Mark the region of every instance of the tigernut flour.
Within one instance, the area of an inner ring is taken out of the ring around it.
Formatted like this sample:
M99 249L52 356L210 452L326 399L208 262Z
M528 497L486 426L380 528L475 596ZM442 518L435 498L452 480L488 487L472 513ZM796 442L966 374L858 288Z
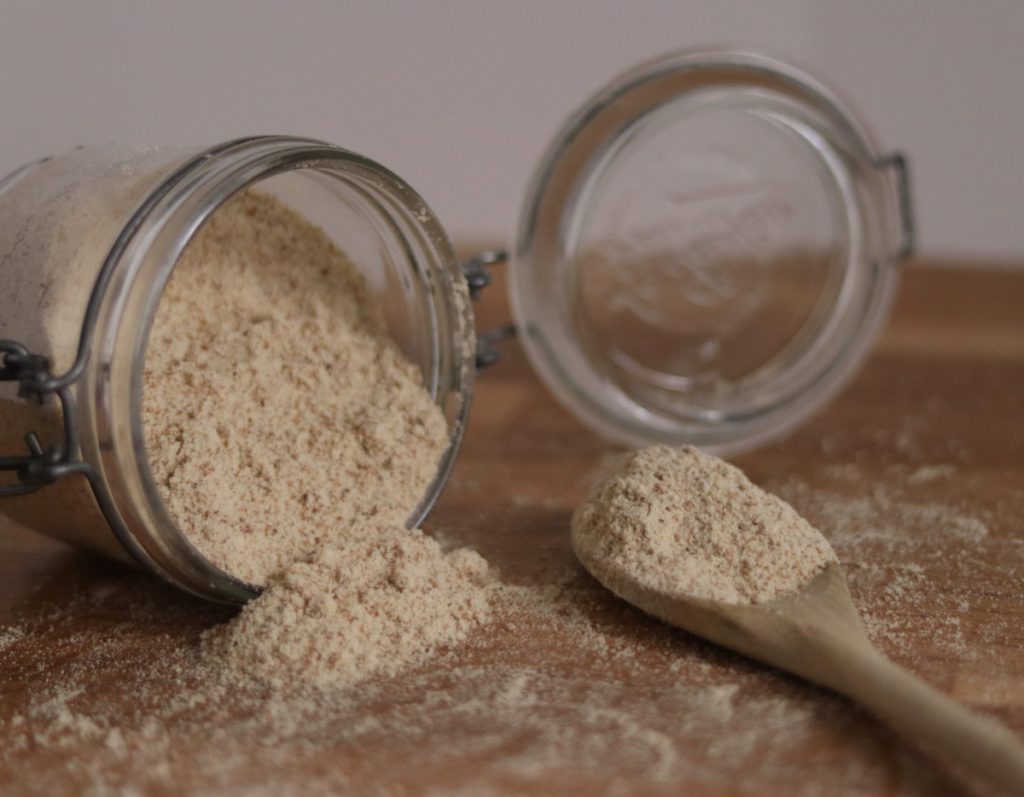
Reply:
M164 291L151 334L144 376L144 427L153 475L171 516L197 548L222 569L267 589L235 618L203 635L202 658L214 677L237 688L342 688L374 674L391 674L462 638L489 615L492 591L485 561L467 549L445 552L437 542L403 525L426 492L448 443L446 420L421 383L419 373L387 335L381 311L357 269L322 231L270 196L249 190L221 207L190 242Z
M295 562L270 578L266 592L229 624L212 629L204 636L204 657L225 679L242 687L251 682L282 693L312 687L325 690L355 683L371 675L392 675L433 653L439 646L457 643L490 615L493 584L484 559L466 548L444 553L438 543L418 530L382 529L375 525L357 527L350 541L326 548L306 560Z
M738 604L764 602L799 589L837 558L825 538L784 501L752 484L742 471L693 447L673 448L656 446L631 454L614 474L596 487L572 517L572 545L589 566L627 573L644 585L667 594L689 596Z
M224 571L259 585L284 567L331 542L369 533L368 519L385 528L403 525L423 498L449 440L445 418L422 385L419 373L387 335L380 310L357 269L323 231L267 194L247 190L220 208L189 244L175 268L156 313L145 362L143 400L146 445L158 489L173 518L195 546Z
M678 794L681 782L712 793L735 791L737 767L767 793L792 794L794 782L808 795L888 793L896 781L907 794L957 794L961 788L839 698L769 670L642 615L611 596L575 565L561 529L569 504L541 505L544 474L520 482L521 500L510 506L479 505L479 482L502 468L477 462L455 473L445 511L452 543L478 538L475 527L489 528L486 549L521 586L501 585L489 619L456 645L445 645L393 676L365 676L355 684L304 694L279 694L258 680L220 680L201 633L226 619L225 608L197 601L140 574L74 557L47 577L28 604L11 609L0 663L6 673L20 673L0 711L0 793L13 795L190 793L284 797L314 793L357 794ZM850 588L872 638L886 654L940 679L947 661L968 673L990 671L1005 639L1019 637L1013 618L994 611L999 595L1017 589L1023 550L1008 527L986 531L982 504L921 503L933 495L897 473L855 469L839 478L820 468L813 483L781 475L770 484L830 537L849 574ZM984 612L987 622L959 629L960 616ZM586 480L588 472L579 461L569 463L569 477ZM890 591L909 582L914 587L895 600ZM524 544L509 546L500 539L514 532ZM971 556L961 555L969 532Z

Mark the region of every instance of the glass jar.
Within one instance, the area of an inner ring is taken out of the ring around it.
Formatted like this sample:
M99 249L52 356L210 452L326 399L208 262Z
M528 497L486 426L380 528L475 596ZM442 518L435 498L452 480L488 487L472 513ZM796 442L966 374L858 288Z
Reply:
M689 51L661 58L624 74L585 103L554 138L527 191L512 262L512 298L518 335L533 367L551 391L579 418L604 436L631 445L692 443L721 454L743 450L783 435L830 399L857 369L887 315L897 280L897 265L913 248L913 228L905 163L901 155L883 156L852 112L826 88L805 73L762 55L741 52Z
M356 261L382 309L390 336L422 373L424 385L445 414L451 436L439 470L409 522L418 525L440 493L458 450L472 391L476 351L467 287L447 237L426 205L404 182L376 163L328 144L298 139L263 136L201 150L140 150L84 148L28 166L0 183L0 311L6 379L18 384L22 397L56 397L39 407L15 400L10 389L0 397L0 444L5 454L14 450L19 437L31 433L28 453L3 462L21 477L4 488L10 494L0 508L30 528L122 558L129 557L191 592L213 599L241 602L258 593L258 586L244 583L213 565L180 532L161 500L151 474L142 431L142 375L148 335L164 287L182 250L203 222L232 195L255 183L318 225Z
M180 253L205 220L233 194L256 183L322 228L357 263L382 306L390 334L413 363L450 424L449 446L409 525L418 524L436 501L455 459L470 406L475 364L494 360L493 334L476 345L469 296L487 284L489 265L509 259L513 323L534 370L566 407L598 433L627 444L694 443L719 452L754 446L793 427L836 392L862 359L890 304L898 262L911 248L910 203L902 157L882 157L851 112L811 77L762 55L694 50L657 60L623 75L586 103L557 135L531 182L512 253L486 252L460 268L445 232L419 195L380 164L328 144L295 138L260 137L192 150L84 148L27 166L0 182L0 381L0 453L10 453L25 435L29 452L0 457L0 469L15 471L0 509L30 528L140 564L186 590L213 600L244 602L260 591L214 566L180 532L158 496L142 440L141 377L147 339L159 299Z

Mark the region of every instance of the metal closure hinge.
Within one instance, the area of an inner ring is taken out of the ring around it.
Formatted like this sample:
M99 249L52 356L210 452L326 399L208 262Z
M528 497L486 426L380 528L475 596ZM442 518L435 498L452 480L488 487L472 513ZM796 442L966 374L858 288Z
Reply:
M30 352L25 346L10 340L0 340L0 381L18 382L18 396L28 399L34 398L41 403L52 394L60 401L63 418L64 441L44 447L35 432L26 433L25 439L28 454L0 457L0 471L13 471L17 476L18 481L0 485L0 498L30 493L71 473L81 473L92 479L92 470L87 464L75 458L78 451L78 433L69 379L55 379L51 374L47 358Z
M902 153L897 152L885 156L877 160L874 164L880 169L892 171L896 182L901 239L897 257L902 260L910 257L914 254L916 246L916 228L909 170L907 159Z
M473 300L479 299L483 290L491 284L492 276L489 266L506 264L509 255L503 250L487 250L476 255L463 263L462 268L469 290L470 295ZM477 339L476 368L482 369L496 362L500 357L498 343L514 336L516 332L514 324L506 324L480 334Z
M93 481L95 473L88 464L76 458L79 451L79 436L71 387L83 369L84 359L81 350L75 364L63 377L53 377L47 357L30 352L24 345L11 340L0 340L0 382L18 382L18 396L27 399L36 399L40 404L53 395L61 404L64 440L44 447L35 431L27 433L24 439L28 450L24 455L0 456L0 471L13 471L17 476L17 481L0 485L0 498L27 494L73 473L80 473ZM507 262L507 253L500 250L489 250L470 258L462 267L472 299L478 299L482 291L491 284L492 278L489 267ZM477 368L485 368L500 359L498 343L515 335L515 325L507 324L487 331L478 336L476 360Z

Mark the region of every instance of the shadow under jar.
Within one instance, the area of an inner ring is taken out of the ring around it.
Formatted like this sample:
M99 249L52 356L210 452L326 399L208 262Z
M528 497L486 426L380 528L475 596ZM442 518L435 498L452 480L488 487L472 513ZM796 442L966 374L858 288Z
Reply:
M30 165L0 181L0 467L15 474L0 486L0 510L31 529L138 564L196 595L225 602L242 603L260 591L216 567L192 545L170 517L151 476L142 429L142 377L147 338L162 292L180 255L205 220L237 192L256 185L317 225L349 255L382 308L390 336L421 373L424 385L448 420L449 445L409 524L419 524L438 497L453 464L466 423L476 365L494 360L496 333L475 341L469 295L488 283L488 266L509 261L512 325L534 370L556 397L583 423L610 440L629 445L692 443L719 453L750 448L785 434L831 398L854 372L886 317L902 261L914 242L909 190L903 156L882 155L853 112L812 76L767 56L737 51L696 50L660 57L617 78L587 101L558 132L530 181L512 250L484 253L460 267L445 232L418 194L385 167L338 147L300 138L260 137L192 150L86 148Z

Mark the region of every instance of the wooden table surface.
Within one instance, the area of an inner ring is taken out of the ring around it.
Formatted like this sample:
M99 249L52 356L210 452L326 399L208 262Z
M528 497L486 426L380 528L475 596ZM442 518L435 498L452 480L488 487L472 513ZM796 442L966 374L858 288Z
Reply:
M454 477L427 527L477 547L509 580L524 584L557 583L579 626L509 621L429 666L367 692L334 719L276 735L272 746L231 725L228 732L152 728L145 688L170 652L193 649L201 630L231 615L120 566L95 559L0 521L0 794L123 793L244 793L872 795L984 794L987 787L933 759L844 700L674 631L609 598L574 564L568 544L568 517L590 482L611 463L613 450L582 428L538 386L515 343L509 342L500 363L480 377L469 431ZM891 322L866 367L837 400L786 440L734 460L757 482L778 491L821 527L838 550L869 631L883 652L956 698L1024 733L1024 273L944 268L909 268ZM500 285L479 308L481 328L506 318ZM164 745L159 760L147 755L154 738Z

